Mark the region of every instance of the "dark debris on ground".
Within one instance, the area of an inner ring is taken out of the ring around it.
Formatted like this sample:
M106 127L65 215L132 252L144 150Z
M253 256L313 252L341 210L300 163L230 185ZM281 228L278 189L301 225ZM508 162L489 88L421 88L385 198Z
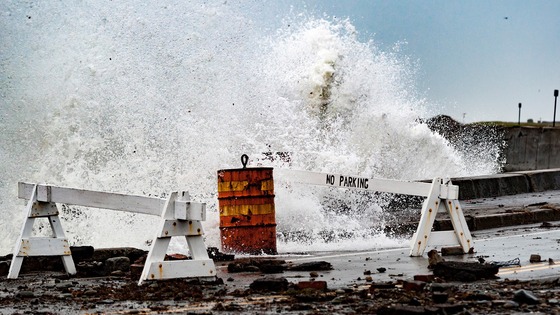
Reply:
M330 289L327 281L310 280L291 282L279 272L266 272L280 267L291 272L300 272L304 275L334 268L329 263L320 261L296 265L273 259L240 259L230 262L231 268L259 275L249 286L238 285L233 277L224 282L220 277L209 281L181 279L148 281L141 286L137 286L138 276L126 266L125 259L112 260L113 268L120 268L124 270L108 270L106 265L114 256L126 258L136 264L143 262L141 253L132 249L107 252L82 257L81 263L87 262L98 267L97 276L92 272L85 276L69 277L60 272L40 272L27 271L19 279L9 280L4 277L0 278L0 308L3 314L79 314L87 313L130 314L159 314L174 313L197 314L228 314L232 313L273 314L281 313L296 314L484 314L525 313L560 314L560 278L538 281L523 281L499 279L490 275L462 282L445 274L419 275L409 280L397 280L386 282L376 282L370 279L359 284L353 283L346 288ZM479 267L471 265L467 267L479 273ZM188 257L173 256L168 259L184 259ZM94 256L105 261L90 260ZM457 274L455 269L445 271Z

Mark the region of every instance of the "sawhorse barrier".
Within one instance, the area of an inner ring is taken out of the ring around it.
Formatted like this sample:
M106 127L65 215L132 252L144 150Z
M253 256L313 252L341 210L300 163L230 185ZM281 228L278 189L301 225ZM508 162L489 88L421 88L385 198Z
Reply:
M25 256L61 256L66 273L73 275L77 273L71 254L69 244L60 221L57 203L159 216L161 220L160 226L151 245L138 285L142 284L146 280L152 280L176 278L213 278L216 274L214 262L209 257L204 243L202 223L206 218L206 204L191 202L188 192L172 192L167 199L86 190L39 184L20 183L18 185L18 198L29 200L25 210L25 217L21 233L17 241L9 271L8 278L13 279L18 277ZM171 238L177 236L182 236L186 238L192 260L175 261L164 261ZM33 224L37 218L47 218L53 231L52 237L33 237Z
M415 182L383 179L376 179L343 175L291 170L280 170L281 173L292 181L307 184L356 189L426 197L421 212L421 217L416 231L413 236L410 249L410 256L422 256L427 246L439 245L444 246L453 246L458 245L462 247L464 253L468 252L474 245L458 199L458 186L452 184L450 180L438 178L433 179L432 183ZM448 212L452 223L453 231L431 231L437 214L442 212Z

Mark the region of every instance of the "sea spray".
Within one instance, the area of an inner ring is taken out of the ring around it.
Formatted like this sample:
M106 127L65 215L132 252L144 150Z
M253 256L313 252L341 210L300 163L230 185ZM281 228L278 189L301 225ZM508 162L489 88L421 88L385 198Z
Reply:
M81 188L165 197L170 190L189 190L194 200L208 203L208 220L204 225L209 246L219 246L216 182L216 169L240 167L239 157L245 153L252 157L252 164L373 177L411 179L482 174L495 171L495 157L470 163L441 136L432 132L419 119L426 116L428 103L417 95L414 84L416 67L398 49L383 51L372 41L360 42L351 21L293 13L275 30L247 10L263 10L264 3L237 7L229 2L201 3L195 1L166 4L137 1L110 2L85 1L69 4L56 2L2 3L2 37L7 44L0 54L2 71L1 127L2 158L1 209L3 237L0 246L3 252L10 252L21 226L22 204L15 199L17 180L36 181ZM299 185L279 176L276 188L276 210L281 252L294 251L374 248L399 245L383 234L385 202L375 195L343 189L329 189ZM64 207L63 223L73 244L89 244L97 247L133 246L146 248L155 233L157 218L95 209L72 207ZM263 152L289 152L290 161L264 159Z

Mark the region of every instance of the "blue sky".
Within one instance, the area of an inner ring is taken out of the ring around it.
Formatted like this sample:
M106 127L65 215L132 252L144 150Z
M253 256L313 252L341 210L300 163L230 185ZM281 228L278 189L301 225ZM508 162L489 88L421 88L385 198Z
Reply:
M398 42L406 42L404 53L412 59L419 61L418 88L441 113L451 115L457 120L465 122L498 120L518 121L518 103L522 103L521 121L529 119L552 121L554 104L553 89L560 89L560 1L453 1L443 0L403 1L317 0L307 1L300 5L317 14L349 18L355 26L363 40L373 39L382 49L388 49Z

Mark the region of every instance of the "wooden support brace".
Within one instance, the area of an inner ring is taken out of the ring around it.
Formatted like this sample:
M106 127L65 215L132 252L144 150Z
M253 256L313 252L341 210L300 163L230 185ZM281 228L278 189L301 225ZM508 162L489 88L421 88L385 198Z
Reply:
M201 221L205 219L205 205L190 202L190 198L187 192L172 192L164 205L162 213L162 221L155 239L152 243L151 248L146 259L143 271L138 283L139 286L146 280L151 280L175 278L195 277L202 278L215 277L216 273L215 266L213 260L209 259L203 237L203 231ZM179 236L185 237L193 260L177 261L164 261L165 257L171 238Z
M449 180L443 183L441 179L437 178L433 180L432 187L426 199L423 204L421 215L417 230L414 234L411 243L410 256L422 256L427 246L442 245L440 246L460 245L465 253L469 251L473 245L472 238L461 208L459 202L456 198L450 199L446 199L451 195L453 196L458 195L458 190L453 186ZM436 216L439 212L445 212L449 214L454 230L452 231L432 231L433 226ZM452 188L452 193L449 192Z

